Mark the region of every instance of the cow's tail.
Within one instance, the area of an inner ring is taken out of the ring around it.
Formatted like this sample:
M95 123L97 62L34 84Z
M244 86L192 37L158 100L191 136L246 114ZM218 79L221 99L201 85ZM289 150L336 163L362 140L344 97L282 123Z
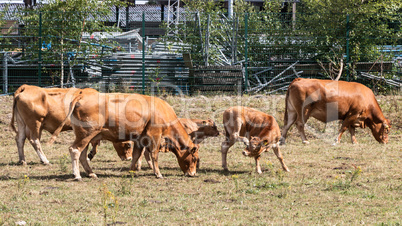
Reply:
M284 125L287 125L288 121L288 102L290 89L293 84L298 81L302 79L303 78L297 78L293 80L290 84L287 90L285 100L285 108L284 121Z
M82 91L80 91L78 96L76 96L72 102L70 104L69 111L66 117L56 130L55 130L50 139L47 143L50 144L54 143L59 134L62 130L64 126L69 119L71 115L75 108L76 104L82 97Z
M285 115L283 121L284 125L287 125L288 123L288 111L289 97L290 87L292 87L293 83L294 83L302 79L303 78L295 78L289 85L287 92L286 90L285 105Z
M22 85L16 90L13 96L13 100L12 115L9 127L16 133L18 133L18 132L15 126L15 121L16 113L18 113L17 109L16 108L17 99L18 95L24 91L26 85Z

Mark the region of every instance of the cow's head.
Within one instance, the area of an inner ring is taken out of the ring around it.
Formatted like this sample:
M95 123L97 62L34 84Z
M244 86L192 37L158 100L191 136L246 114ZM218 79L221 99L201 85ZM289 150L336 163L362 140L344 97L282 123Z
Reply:
M214 137L219 136L219 132L217 127L214 121L210 119L206 120L203 120L201 124L199 127L198 132L202 132L204 135L205 136L210 137Z
M388 143L389 139L388 135L391 128L391 124L389 120L387 119L385 119L382 123L374 124L371 129L373 134L373 135L378 142L381 143L385 144Z
M118 155L123 161L127 160L131 160L132 158L133 147L134 143L131 141L127 141L123 142L119 142L113 143L113 145Z
M199 161L199 157L198 153L199 145L195 144L194 147L189 148L180 156L179 157L179 164L182 171L184 172L185 176L189 176L192 177L196 175L196 171L198 166Z
M249 144L243 152L243 155L251 157L256 157L260 155L261 155L261 153L268 149L271 145L268 141L267 139L262 139L259 137L253 137L253 135L249 141Z

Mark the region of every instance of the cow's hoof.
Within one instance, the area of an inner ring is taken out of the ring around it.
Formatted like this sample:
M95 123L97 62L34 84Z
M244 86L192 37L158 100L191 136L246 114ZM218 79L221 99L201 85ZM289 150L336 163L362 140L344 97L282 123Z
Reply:
M337 144L336 142L332 144L332 146L336 146L338 143Z
M310 144L310 142L306 140L301 143L305 144Z
M26 161L22 160L18 162L18 165L27 166L27 165Z
M88 176L93 179L98 179L97 175L94 173L90 173Z
M286 167L287 168L283 168L284 171L289 172L291 171Z
M82 182L82 178L81 177L79 178L74 178L74 181L78 182Z
M156 178L159 179L163 179L163 176L161 175L156 175Z
M52 164L48 161L46 162L42 162L43 166L44 165L50 166Z
M262 171L260 170L255 171L259 174L262 174Z

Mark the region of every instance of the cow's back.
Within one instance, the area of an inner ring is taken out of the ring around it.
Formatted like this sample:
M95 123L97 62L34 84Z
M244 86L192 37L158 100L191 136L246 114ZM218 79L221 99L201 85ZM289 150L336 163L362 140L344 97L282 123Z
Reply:
M236 106L228 109L224 112L223 117L223 121L225 129L227 135L231 133L230 131L233 130L233 127L240 123L241 125L239 136L258 136L264 130L275 130L280 137L280 132L279 127L275 119L271 116L265 113L252 108L240 106Z
M191 134L191 133L196 131L198 130L198 126L196 122L195 123L192 119L184 118L179 118L180 123L182 124L187 133L187 134Z
M41 123L41 128L53 133L54 131L66 117L68 110L69 103L73 95L78 89L72 88L68 89L56 88L43 88L35 86L23 85L19 91L15 96L16 106L18 113L27 125ZM71 129L69 120L63 128L63 130L67 130Z
M291 107L297 111L302 115L302 110L310 106L311 116L321 121L326 122L338 119L344 119L349 114L355 114L367 111L374 106L379 106L372 91L367 87L359 83L351 82L327 80L309 79L298 79L289 86L287 99L286 100L287 108Z
M47 94L42 88L34 86L24 85L23 89L19 89L19 92L15 94L15 108L17 109L17 113L26 124L28 124L32 121L34 123L38 121L42 122L48 114L48 99Z

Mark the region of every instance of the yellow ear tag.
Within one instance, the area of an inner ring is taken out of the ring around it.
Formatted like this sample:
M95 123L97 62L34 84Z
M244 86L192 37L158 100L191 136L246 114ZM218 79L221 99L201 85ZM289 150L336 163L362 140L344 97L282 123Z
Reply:
M265 146L268 145L268 141L265 141L264 144Z

